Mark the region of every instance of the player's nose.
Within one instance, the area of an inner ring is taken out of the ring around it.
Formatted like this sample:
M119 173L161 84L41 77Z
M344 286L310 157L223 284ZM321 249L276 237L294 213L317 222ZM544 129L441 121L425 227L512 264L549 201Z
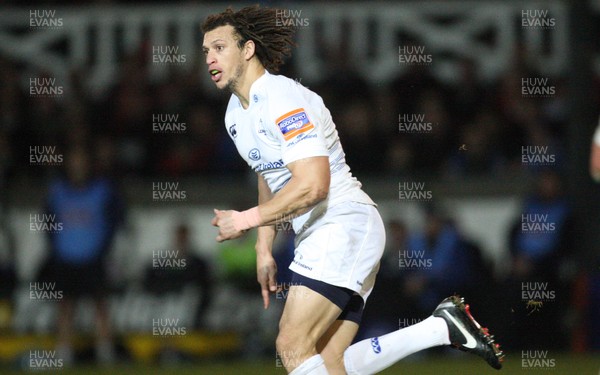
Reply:
M206 57L205 60L207 65L211 65L212 63L216 62L216 58L215 60L214 55L211 51L209 51L206 53Z

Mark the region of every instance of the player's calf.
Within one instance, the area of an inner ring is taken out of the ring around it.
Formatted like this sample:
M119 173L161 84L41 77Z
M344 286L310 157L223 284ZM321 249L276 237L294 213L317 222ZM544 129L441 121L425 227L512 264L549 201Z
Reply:
M345 369L344 360L344 354L330 353L321 353L321 356L323 359L329 375L346 375L347 373Z
M347 375L344 362L344 354L358 331L358 323L350 320L339 319L334 322L325 334L322 336L317 344L317 349L324 361L330 375Z

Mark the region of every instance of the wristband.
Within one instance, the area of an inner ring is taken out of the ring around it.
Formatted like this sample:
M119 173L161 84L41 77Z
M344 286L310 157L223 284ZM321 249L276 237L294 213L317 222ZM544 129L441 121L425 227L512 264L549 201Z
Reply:
M257 206L242 212L233 211L232 215L233 225L236 231L244 231L249 229L260 225L262 220L259 211L258 206Z

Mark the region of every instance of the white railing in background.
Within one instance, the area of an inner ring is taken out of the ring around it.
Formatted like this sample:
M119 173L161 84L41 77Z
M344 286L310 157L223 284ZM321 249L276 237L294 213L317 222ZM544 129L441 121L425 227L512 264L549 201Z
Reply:
M432 57L431 70L440 80L451 81L457 78L460 58L469 58L474 61L482 78L488 80L495 79L511 66L516 46L523 45L529 53L531 63L541 74L550 75L564 73L567 67L569 36L567 8L560 0L508 2L503 1L378 3L364 2L340 4L285 4L299 21L298 47L295 53L295 63L299 76L306 81L317 82L326 76L324 48L332 48L340 43L342 34L349 39L347 54L358 70L372 83L381 83L404 72L409 65L399 63L399 49L404 43L398 35L408 35ZM100 93L115 81L119 60L138 49L145 37L149 46L176 46L186 60L180 68L189 70L198 67L191 62L198 57L202 63L199 26L208 14L222 11L225 5L122 6L116 5L96 7L59 7L5 8L0 13L0 54L25 63L29 67L32 77L43 71L68 86L67 73L74 68L84 68L86 83L94 93ZM523 11L539 11L540 18L551 19L554 27L522 27ZM155 80L164 77L170 67L166 64L151 64L150 73ZM37 22L55 25L30 28L32 18ZM202 64L197 76L208 81ZM66 46L61 52L56 45ZM481 41L483 35L491 42Z

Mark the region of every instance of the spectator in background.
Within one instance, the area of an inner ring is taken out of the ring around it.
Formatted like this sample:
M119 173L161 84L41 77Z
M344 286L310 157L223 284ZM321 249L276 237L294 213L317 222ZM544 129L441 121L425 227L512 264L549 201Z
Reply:
M217 163L217 149L220 135L219 128L220 124L216 120L215 116L210 104L204 103L190 107L185 118L181 115L179 122L185 123L185 131L178 133L155 134L156 144L156 153L161 155L158 161L158 169L160 173L172 177L206 174L212 173L224 167Z
M522 161L523 153L523 147L538 145L546 146L549 143L541 143L540 133L545 132L544 125L541 121L539 108L537 103L529 98L521 98L521 101L511 102L511 108L502 114L504 126L498 139L502 140L502 145L503 153L509 161L509 163L513 169L518 170L522 169L524 165Z
M405 274L402 286L402 291L405 297L404 301L414 301L416 308L420 310L419 316L425 316L427 311L435 308L437 301L445 295L452 295L458 291L469 296L479 271L475 268L479 263L480 251L478 247L471 245L463 238L454 224L437 210L429 206L426 210L425 227L423 231L409 235L405 249L400 254L402 270Z
M118 83L112 89L106 102L102 104L98 110L98 117L95 125L99 133L107 132L115 137L118 141L116 150L119 169L126 173L149 173L149 161L151 156L148 151L150 137L152 130L153 98L154 93L149 82L148 66L145 60L148 54L142 47L138 52L127 57L122 65Z
M538 150L539 158L544 158L548 159L548 163L526 162L525 167L531 172L536 172L546 168L550 165L558 170L562 170L564 166L564 149L565 145L560 141L560 138L554 137L548 127L549 126L539 124L539 126L532 126L528 131L528 146L534 150ZM531 158L533 156L524 156L527 158ZM523 154L520 158L524 158Z
M489 108L490 104L489 94L491 90L488 90L478 77L477 64L473 59L467 58L462 58L459 63L459 80L456 85L451 89L450 102L449 108L453 119L455 123L460 124L471 122L479 109L484 108Z
M346 161L352 166L353 170L365 172L377 173L383 170L383 158L385 153L376 151L385 143L380 137L377 125L372 123L371 116L373 104L366 100L362 99L360 100L351 100L345 105L343 110L338 115L338 122L341 124L338 129L340 139L343 141L346 148L354 151L345 155Z
M168 302L170 296L189 296L193 299L189 301L190 306L188 310L194 307L194 311L190 311L190 329L197 330L205 328L205 318L211 303L213 294L213 286L211 268L209 261L202 257L192 244L189 225L182 221L173 228L172 243L167 249L154 250L151 264L146 270L144 280L145 289L153 295L165 297L163 304ZM189 360L189 355L176 346L173 341L167 340L160 345L159 362L171 364ZM173 315L167 318L175 318ZM194 305L196 300L198 304Z
M436 91L432 90L424 90L417 103L414 115L424 116L422 120L416 121L431 124L431 131L427 132L417 132L413 134L409 134L413 144L415 153L415 169L419 171L426 171L430 173L436 173L441 169L447 157L457 144L456 135L453 135L452 129L453 125L450 117L446 109L443 96Z
M349 20L343 20L341 23L341 32L335 41L327 38L319 38L316 42L316 48L323 52L325 56L322 66L324 81L318 85L317 91L328 106L334 118L339 118L348 102L363 101L369 101L372 99L371 88L363 76L357 70L357 61L349 56L351 49L351 25Z
M568 250L568 237L571 233L571 208L567 199L564 195L561 178L557 172L549 169L538 173L536 180L535 192L527 197L523 205L522 214L513 226L510 235L510 248L513 259L512 276L519 279L528 279L537 278L547 280L557 280L561 263L561 257L565 255ZM543 227L535 224L549 224Z
M190 230L187 224L183 223L178 225L174 228L173 239L173 245L165 251L159 250L159 253L163 253L165 262L154 264L147 269L145 277L145 284L149 290L159 293L175 291L180 291L186 286L190 285L197 288L200 296L200 304L195 316L195 329L204 326L204 316L210 305L213 288L211 269L208 261L199 255L199 253L193 246L190 239Z
M532 79L541 78L538 74L528 67L526 50L522 47L515 52L515 60L512 66L499 81L499 85L495 91L495 102L497 111L501 117L503 125L498 139L502 146L502 152L514 170L522 170L525 166L535 173L539 164L533 163L524 165L522 161L522 147L531 146L540 146L549 148L547 152L556 158L555 165L560 167L563 149L565 145L560 142L565 133L560 128L565 120L564 98L565 94L564 89L558 80L550 80L547 88L554 88L555 94L549 98L539 97L543 95L527 95L527 88L522 80L526 78Z
M569 263L567 256L573 233L570 203L564 195L561 178L555 170L543 170L537 174L535 191L527 197L523 205L521 217L512 226L509 239L511 263L509 279L502 289L508 293L502 300L510 301L514 316L514 324L509 332L514 336L508 341L520 348L529 348L533 345L543 345L562 348L566 343L565 330L561 330L561 316L564 311L565 296L570 292L570 280L565 278L563 271ZM534 335L520 335L524 328L537 333ZM532 304L541 302L542 306ZM552 293L556 295L550 299Z
M73 340L74 305L76 300L85 296L93 297L96 308L96 359L102 363L109 363L115 360L108 308L105 296L107 282L105 260L110 248L115 232L123 217L123 208L115 187L110 181L104 178L96 178L92 173L92 163L85 147L78 147L70 150L65 156L65 176L55 181L50 185L46 204L46 212L55 216L56 223L62 223L62 231L49 233L49 241L52 257L53 272L57 290L63 291L63 299L59 301L57 355L68 365L74 361Z
M189 94L186 90L182 89L184 77L178 72L174 66L170 66L167 79L163 80L156 88L154 96L153 94L154 103L153 107L159 113L179 114L184 112L189 102L188 98Z
M563 139L567 134L567 130L569 127L569 104L568 85L566 79L560 79L552 82L556 82L555 89L555 94L544 102L541 107L541 115L544 121L548 126L550 133L553 138Z
M484 111L475 116L470 122L465 125L457 142L460 146L456 145L448 160L445 173L448 177L481 176L485 175L492 176L503 170L505 166L506 162L496 141L498 139L499 127L499 123L498 119L492 111Z
M406 114L411 114L416 113L418 106L418 102L425 91L432 91L443 92L445 88L433 78L427 65L415 65L408 66L406 73L393 80L390 86L392 91L395 95L395 103L394 108L397 108L399 113ZM411 44L405 46L410 49L417 47Z
M66 121L65 113L66 115L65 101L49 96L33 96L29 98L29 105L36 110L27 111L25 121L26 133L30 136L29 140L34 142L34 144L49 144L58 145L67 133L67 126L70 122ZM52 79L48 72L41 75L40 79Z

